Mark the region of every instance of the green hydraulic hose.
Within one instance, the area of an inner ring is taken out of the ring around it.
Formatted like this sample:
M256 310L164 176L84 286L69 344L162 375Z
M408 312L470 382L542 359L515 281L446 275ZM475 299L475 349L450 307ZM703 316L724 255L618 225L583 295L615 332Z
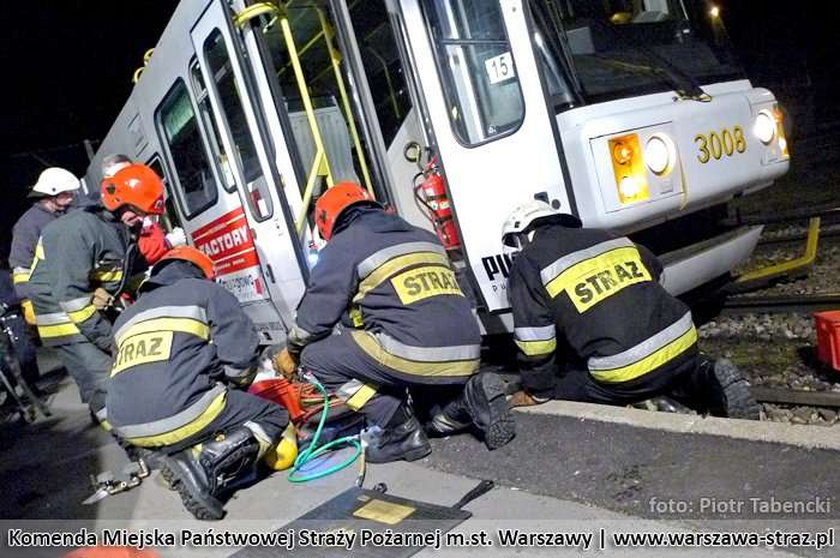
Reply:
M319 446L318 441L327 418L329 410L329 397L323 385L311 374L306 374L305 379L314 385L322 394L324 398L324 404L318 426L310 444L305 450L296 457L292 468L287 477L290 482L301 483L310 481L325 477L349 466L362 454L363 448L358 436L345 436ZM353 455L341 462L324 470L309 474L298 475L299 471L307 464L344 444L355 447Z

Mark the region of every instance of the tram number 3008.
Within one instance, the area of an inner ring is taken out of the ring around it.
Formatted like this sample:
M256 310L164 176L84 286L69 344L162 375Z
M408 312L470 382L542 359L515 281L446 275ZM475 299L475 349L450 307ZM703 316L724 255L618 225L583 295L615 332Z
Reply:
M744 153L748 147L742 126L735 126L732 130L725 128L719 132L713 131L707 134L697 134L694 139L698 149L697 159L702 164L706 164L713 158L717 160L721 159L724 155L731 156L736 153Z

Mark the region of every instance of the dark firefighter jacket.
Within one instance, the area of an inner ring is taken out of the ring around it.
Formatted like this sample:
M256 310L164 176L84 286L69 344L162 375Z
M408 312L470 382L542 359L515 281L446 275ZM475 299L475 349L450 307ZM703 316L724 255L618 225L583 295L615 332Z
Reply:
M36 247L45 226L64 214L47 211L40 203L35 203L18 219L13 228L13 236L9 256L9 264L12 270L12 275L16 291L21 299L31 299L28 283Z
M296 323L289 333L289 348L294 352L310 342L328 335L340 320L350 326L349 333L360 349L375 361L407 379L421 382L444 383L461 381L479 368L480 333L469 303L459 287L445 251L435 236L379 209L353 206L340 220L333 237L320 253L317 265L313 268L309 286L297 309Z
M92 294L100 286L112 294L117 294L124 282L125 274L131 275L141 263L142 258L133 257L136 251L131 231L112 214L99 205L93 205L72 211L47 225L43 231L41 241L37 246L29 282L39 335L45 345L57 345L88 341L105 351L111 348L111 324L92 304Z
M607 383L619 383L632 380L695 354L697 335L690 312L684 304L669 294L659 283L662 267L657 258L645 248L624 237L616 238L601 230L568 228L560 225L547 225L537 229L534 239L515 259L511 271L508 295L514 317L514 337L519 350L519 362L525 388L534 393L544 393L554 385L557 336L572 353L559 355L564 361L585 363L595 380Z
M245 387L252 380L258 355L258 338L251 320L243 312L237 299L222 287L203 278L196 268L185 262L173 261L162 268L141 286L139 299L120 315L114 326L114 336L117 352L108 385L107 405L109 420L119 435L135 445L145 447L173 445L200 431L224 410L228 383Z

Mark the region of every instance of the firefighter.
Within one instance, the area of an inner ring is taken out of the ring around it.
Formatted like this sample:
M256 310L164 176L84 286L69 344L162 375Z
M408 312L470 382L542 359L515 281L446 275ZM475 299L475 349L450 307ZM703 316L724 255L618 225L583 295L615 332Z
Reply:
M502 446L514 436L514 422L505 400L503 381L495 374L479 374L480 333L469 303L459 287L446 253L434 235L385 212L360 185L344 181L327 190L316 202L315 221L321 237L327 241L311 274L310 283L297 309L296 322L288 333L286 372L293 368L299 356L302 369L309 371L351 408L364 414L369 426L378 426L366 451L370 463L420 459L432 451L427 436L406 400L406 389L440 393L439 398L454 390L456 395L435 411L429 428L432 433L447 434L474 424L482 431L489 449Z
M143 222L143 226L137 240L139 250L149 266L156 263L168 250L176 246L186 244L186 238L184 230L178 226L174 228L167 234L156 219L148 215ZM122 154L112 154L103 158L101 166L103 177L108 179L121 169L133 164L131 159Z
M231 293L213 282L213 264L209 257L192 247L180 246L171 250L152 267L150 278L141 285L138 300L120 315L114 327L117 351L108 386L107 403L109 418L115 433L125 442L141 448L158 448L170 456L164 460L164 473L179 493L186 508L198 519L219 519L224 516L223 503L236 472L252 471L258 460L275 447L289 421L287 412L279 405L237 389L249 387L256 371L258 338L253 325Z
M113 297L122 291L125 281L136 272L143 271L142 259L136 257L136 237L145 215L160 215L163 211L163 186L157 175L148 166L133 164L102 182L101 203L90 203L58 219L46 226L36 250L29 285L32 293L38 331L44 345L56 347L65 366L77 384L82 399L101 423L105 420L105 383L111 364L111 322L106 313Z
M560 399L622 405L665 395L703 413L757 419L759 409L749 392L749 384L729 360L712 360L698 353L697 335L689 308L661 287L662 265L650 251L625 237L615 237L604 231L584 228L576 217L556 211L543 201L533 201L514 210L503 225L502 240L506 247L521 250L513 261L509 281L508 297L512 308L523 390L513 396L512 406L531 405L551 399Z
M34 317L28 283L36 246L45 226L65 213L73 203L75 192L80 189L80 181L70 172L62 168L52 167L44 170L27 196L36 200L30 208L18 219L13 228L13 236L9 258L16 293L21 301L21 307L26 322L34 326Z

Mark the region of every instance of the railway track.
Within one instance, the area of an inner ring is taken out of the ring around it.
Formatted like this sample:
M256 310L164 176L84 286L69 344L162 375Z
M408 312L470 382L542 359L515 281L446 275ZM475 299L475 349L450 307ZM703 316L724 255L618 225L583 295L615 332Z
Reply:
M771 314L786 313L798 313L802 314L830 310L840 310L840 293L788 296L732 296L724 300L720 315L724 316L765 313Z

